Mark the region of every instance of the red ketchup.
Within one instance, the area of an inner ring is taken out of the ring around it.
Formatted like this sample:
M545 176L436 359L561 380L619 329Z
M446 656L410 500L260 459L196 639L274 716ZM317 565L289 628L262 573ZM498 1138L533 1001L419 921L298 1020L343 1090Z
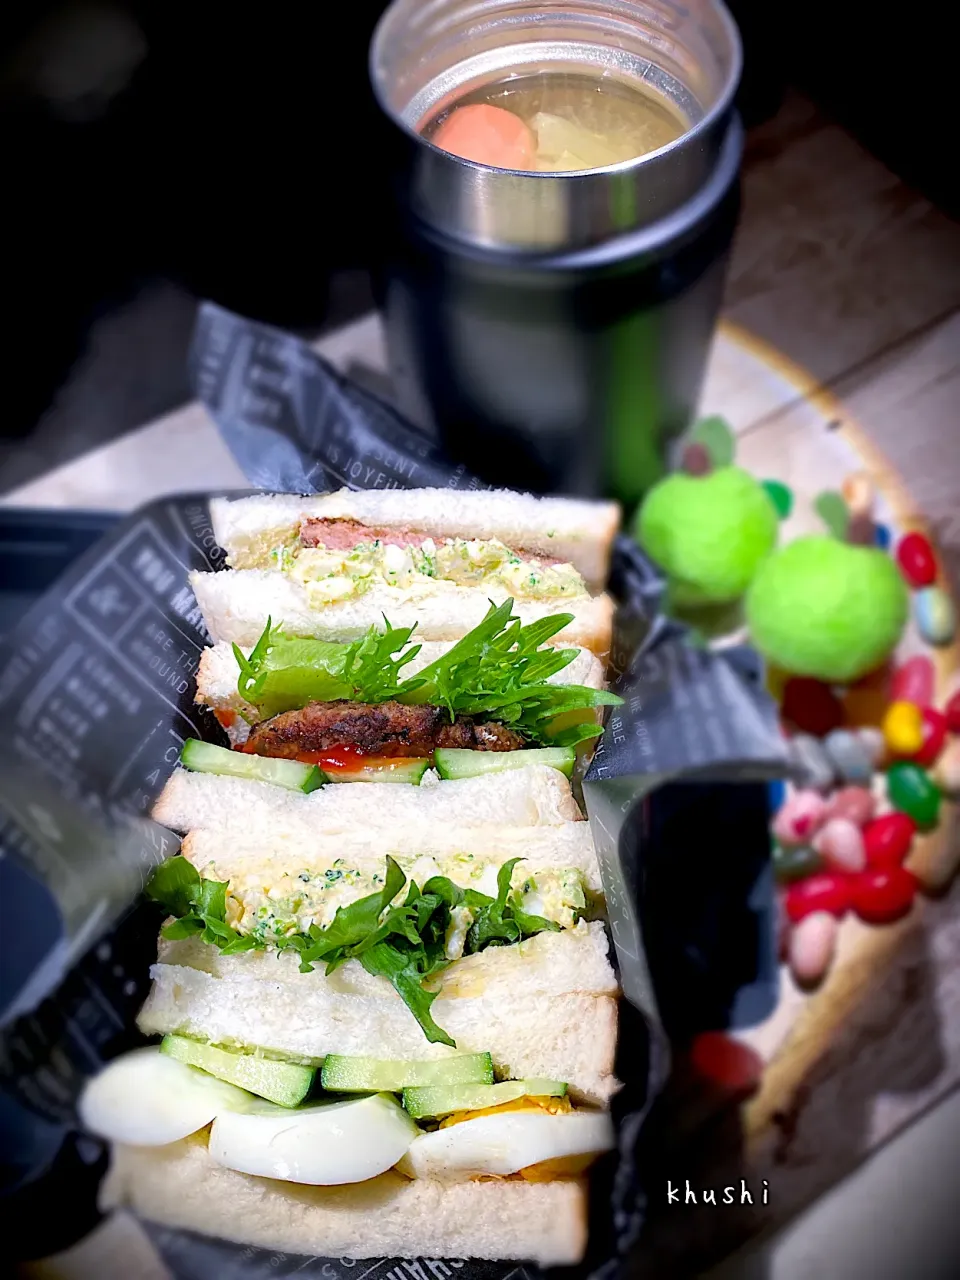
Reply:
M365 765L380 761L359 747L349 744L314 751L302 751L297 754L296 759L303 763L316 765L326 772L333 773L340 771L355 772Z

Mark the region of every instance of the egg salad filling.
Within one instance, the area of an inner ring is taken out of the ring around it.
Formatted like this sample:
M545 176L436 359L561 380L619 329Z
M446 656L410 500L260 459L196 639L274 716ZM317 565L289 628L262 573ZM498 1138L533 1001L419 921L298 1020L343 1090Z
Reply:
M307 934L312 927L323 929L330 925L339 909L368 894L379 892L385 883L382 868L352 866L339 857L327 868L276 869L267 864L224 875L213 861L200 869L202 877L226 883L226 922L241 935L250 935L268 945L296 934ZM525 874L522 862L512 871L511 889L524 912L544 918L563 928L572 928L589 907L582 872L577 868L548 868ZM438 875L491 897L497 895L497 866L468 854L437 860L427 857L397 859L408 879L422 885ZM468 931L476 916L469 904L452 907L445 935L445 956L452 961L462 957Z
M191 1137L206 1142L213 1162L248 1175L311 1185L341 1185L373 1179L391 1170L406 1177L453 1181L518 1178L533 1182L576 1176L615 1142L609 1113L573 1107L565 1083L549 1080L495 1081L490 1053L463 1054L422 1062L328 1056L321 1071L253 1053L230 1050L186 1037L168 1034L160 1046L136 1050L113 1061L87 1085L79 1104L84 1127L108 1141L161 1148Z
M348 548L302 545L297 535L288 535L268 547L264 539L250 544L242 555L232 557L237 568L279 569L304 587L313 603L328 604L356 598L377 585L410 590L426 584L447 583L457 586L476 586L507 591L512 597L530 599L586 597L589 593L583 578L571 563L549 563L540 557L516 553L497 539L428 538L402 545L376 538Z

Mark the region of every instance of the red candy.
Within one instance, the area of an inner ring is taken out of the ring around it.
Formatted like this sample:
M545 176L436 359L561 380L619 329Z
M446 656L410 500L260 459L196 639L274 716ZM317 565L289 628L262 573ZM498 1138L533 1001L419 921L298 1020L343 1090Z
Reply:
M890 702L905 702L922 707L929 705L933 701L935 685L935 673L934 666L930 658L924 655L915 655L899 666L894 673L890 690Z
M748 1095L758 1088L763 1072L763 1062L757 1053L746 1045L720 1032L705 1032L697 1036L692 1043L690 1051L691 1064L696 1072L724 1091L740 1095Z
M947 728L950 733L960 735L960 689L948 700L944 712L945 720Z
M817 737L823 737L842 723L843 711L841 704L828 686L815 679L804 677L793 677L787 681L782 693L782 716L797 729Z
M867 868L885 870L900 866L909 853L917 828L915 822L907 814L896 812L873 819L862 830Z
M843 916L850 906L850 878L841 874L825 872L808 877L789 886L785 896L785 912L794 924L815 911L824 911L838 917Z
M940 755L945 744L947 731L947 719L943 714L928 706L922 708L922 722L923 742L920 749L910 757L914 762L925 767L933 765Z
M911 909L916 892L917 883L915 877L902 866L864 871L851 879L851 897L854 910L861 919L871 924L886 924L906 915Z
M921 533L913 532L902 538L898 544L896 551L896 558L904 577L913 588L920 588L932 585L936 579L937 573L936 560L930 543Z

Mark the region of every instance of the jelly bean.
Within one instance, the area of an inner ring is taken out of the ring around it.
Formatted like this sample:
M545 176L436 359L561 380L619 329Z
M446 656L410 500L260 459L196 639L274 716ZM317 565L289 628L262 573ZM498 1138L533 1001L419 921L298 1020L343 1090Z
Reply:
M814 850L820 855L831 870L846 874L855 874L863 870L866 865L863 837L858 826L844 818L833 818L828 820L814 838Z
M874 538L875 544L880 550L885 551L889 549L891 542L891 536L889 528L885 525L877 522L874 527Z
M771 826L772 833L781 844L790 846L807 843L825 821L826 813L826 803L816 791L805 790L795 792L786 802L776 815Z
M781 520L787 519L791 514L794 502L792 491L786 486L776 480L766 480L762 482L762 486L766 491Z
M936 647L942 647L951 643L956 633L957 626L956 613L952 600L946 592L937 587L926 587L915 594L914 601L914 613L917 626L924 639L930 644Z
M953 800L960 800L960 739L956 739L950 743L941 756L933 772L933 779L942 792Z
M948 700L944 710L944 715L947 728L951 734L960 735L960 689Z
M930 706L922 708L922 744L919 750L913 753L911 758L915 763L928 768L936 762L945 745L947 733L947 721L945 716Z
M782 717L800 731L821 738L841 724L843 717L843 708L830 687L815 679L804 677L795 677L788 680L783 690L781 710Z
M904 536L898 543L895 554L897 562L905 579L913 588L920 588L932 585L936 579L937 572L936 559L930 543L924 535L917 532L913 532Z
M713 465L709 451L704 444L695 441L686 445L683 451L681 463L682 470L689 475L698 477L708 475L713 469Z
M837 729L828 734L823 743L823 747L836 772L847 782L868 782L873 772L873 761L857 734L845 729Z
M785 801L786 797L786 786L783 780L778 779L768 783L768 805L771 813L775 813L781 808Z
M935 686L935 671L933 663L927 655L915 655L907 660L894 671L890 687L890 702L908 702L920 707L929 706L933 701Z
M850 880L851 903L857 915L867 923L882 924L891 922L907 914L911 909L916 892L917 882L915 877L903 867L867 870Z
M862 828L873 816L875 808L875 801L871 792L864 787L850 786L840 789L828 798L828 820L835 818L843 818Z
M788 957L791 970L798 984L808 986L820 982L830 965L835 951L839 926L836 918L830 912L817 910L807 915L794 926L788 944Z
M912 818L905 813L893 812L874 819L864 827L862 834L867 867L875 869L884 869L901 865L909 853L917 828Z
M875 530L872 517L867 514L852 514L846 530L846 540L849 544L858 546L873 547L875 543Z
M923 745L923 717L919 707L911 703L901 701L892 703L888 709L881 726L886 744L891 754L898 756L913 756Z
M837 917L842 916L850 907L850 878L834 872L822 872L790 885L785 894L785 909L790 920L795 924L814 911L825 911Z
M712 1031L701 1033L694 1038L690 1050L690 1064L697 1074L725 1092L745 1097L758 1088L763 1074L763 1060L751 1047L722 1032Z
M940 791L924 770L911 762L898 762L890 767L887 773L887 790L890 803L896 810L908 814L921 829L929 829L935 826L938 820L940 803Z
M879 726L890 701L890 669L886 665L869 674L849 687L842 697L845 724L852 727Z
M789 741L787 749L790 759L800 771L804 781L804 785L817 791L826 791L831 787L835 778L835 768L825 749L817 739L807 734L798 734Z
M872 764L875 768L886 756L886 745L882 732L877 728L868 726L856 730L856 736Z
M823 869L822 857L812 848L807 846L785 846L775 845L773 851L773 863L775 875L779 883L786 884L802 879Z
M874 487L868 475L864 471L849 474L844 480L841 487L841 492L851 516L864 515L871 515L875 500L875 492Z

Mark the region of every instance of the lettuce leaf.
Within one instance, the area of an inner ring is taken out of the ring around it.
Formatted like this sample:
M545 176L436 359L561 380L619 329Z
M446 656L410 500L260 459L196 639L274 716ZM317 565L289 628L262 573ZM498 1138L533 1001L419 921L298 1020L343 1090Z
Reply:
M428 1041L457 1046L429 1012L435 996L423 984L449 964L444 948L453 909L466 904L475 916L466 938L464 954L472 954L492 945L509 945L539 932L560 929L556 923L522 911L519 895L511 891L511 876L519 858L509 860L499 868L495 899L471 889L462 890L446 877L433 877L421 888L408 880L394 858L387 857L383 888L339 909L325 929L312 924L307 932L272 939L240 934L226 922L226 883L206 879L180 854L157 866L145 890L177 918L163 927L164 936L172 939L198 935L227 955L254 949L295 950L299 955L301 972L311 972L316 963L324 963L328 974L350 959L357 959L369 973L387 978L417 1020Z
M577 649L552 647L547 642L573 620L570 613L553 614L525 626L513 614L513 599L491 608L481 623L414 677L402 678L403 669L422 647L411 643L413 627L393 628L385 618L385 631L374 628L351 645L294 637L273 628L270 619L249 658L233 647L241 671L237 691L266 717L316 702L343 699L374 704L389 700L445 707L452 721L457 715L480 716L505 724L533 743L568 746L599 735L602 727L578 717L598 706L618 705L622 700L612 693L583 686L547 683L575 659Z

